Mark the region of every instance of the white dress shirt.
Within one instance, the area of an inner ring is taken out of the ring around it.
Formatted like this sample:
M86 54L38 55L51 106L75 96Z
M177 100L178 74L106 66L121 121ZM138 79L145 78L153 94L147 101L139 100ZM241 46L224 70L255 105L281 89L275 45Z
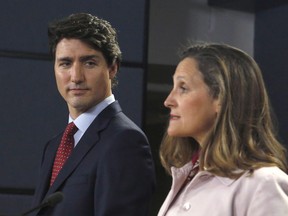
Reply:
M115 98L113 94L112 94L101 102L84 113L83 113L74 120L73 119L69 114L69 123L73 121L76 126L77 126L78 130L75 134L74 137L74 147L76 146L83 135L87 129L97 116L109 105L115 101Z

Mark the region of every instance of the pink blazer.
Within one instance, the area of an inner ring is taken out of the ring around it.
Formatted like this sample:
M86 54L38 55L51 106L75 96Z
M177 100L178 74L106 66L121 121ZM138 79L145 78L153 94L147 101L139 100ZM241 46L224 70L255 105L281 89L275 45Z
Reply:
M175 199L176 195L192 167L191 162L180 168L172 168L173 183L170 191L157 216L233 216L288 216L288 175L276 167L267 167L261 168L255 171L252 176L244 175L237 180L215 176L208 172L201 170Z

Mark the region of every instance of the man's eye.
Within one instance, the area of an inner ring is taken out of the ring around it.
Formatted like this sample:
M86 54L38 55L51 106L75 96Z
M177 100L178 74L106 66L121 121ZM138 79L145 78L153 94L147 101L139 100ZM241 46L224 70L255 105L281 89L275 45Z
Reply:
M58 66L63 67L67 67L71 64L68 62L62 62L58 64L60 65Z
M97 64L93 61L87 61L85 64L88 66L95 66Z

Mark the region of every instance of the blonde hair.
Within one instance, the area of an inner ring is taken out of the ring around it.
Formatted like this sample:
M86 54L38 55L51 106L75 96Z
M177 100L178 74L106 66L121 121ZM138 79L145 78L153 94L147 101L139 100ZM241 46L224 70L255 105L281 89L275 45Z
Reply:
M186 58L194 58L198 64L198 69L203 75L203 79L209 88L210 93L214 98L218 98L221 104L221 110L215 122L214 127L201 147L200 160L200 169L209 171L215 175L236 178L243 174L246 171L252 171L258 168L266 166L277 166L285 172L287 172L286 150L282 144L277 140L274 125L272 118L272 112L268 96L262 76L261 71L256 62L246 53L236 48L223 44L202 44L191 45L184 51L180 57L180 61ZM180 167L190 161L193 154L198 151L199 145L193 138L177 137L171 137L165 133L160 148L160 156L161 162L165 169L170 173L171 166Z

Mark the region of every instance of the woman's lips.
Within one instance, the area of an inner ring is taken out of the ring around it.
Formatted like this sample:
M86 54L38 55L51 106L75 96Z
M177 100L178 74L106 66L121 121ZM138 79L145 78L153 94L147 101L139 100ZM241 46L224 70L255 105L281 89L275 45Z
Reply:
M180 118L180 116L172 114L170 114L170 120L176 120Z

